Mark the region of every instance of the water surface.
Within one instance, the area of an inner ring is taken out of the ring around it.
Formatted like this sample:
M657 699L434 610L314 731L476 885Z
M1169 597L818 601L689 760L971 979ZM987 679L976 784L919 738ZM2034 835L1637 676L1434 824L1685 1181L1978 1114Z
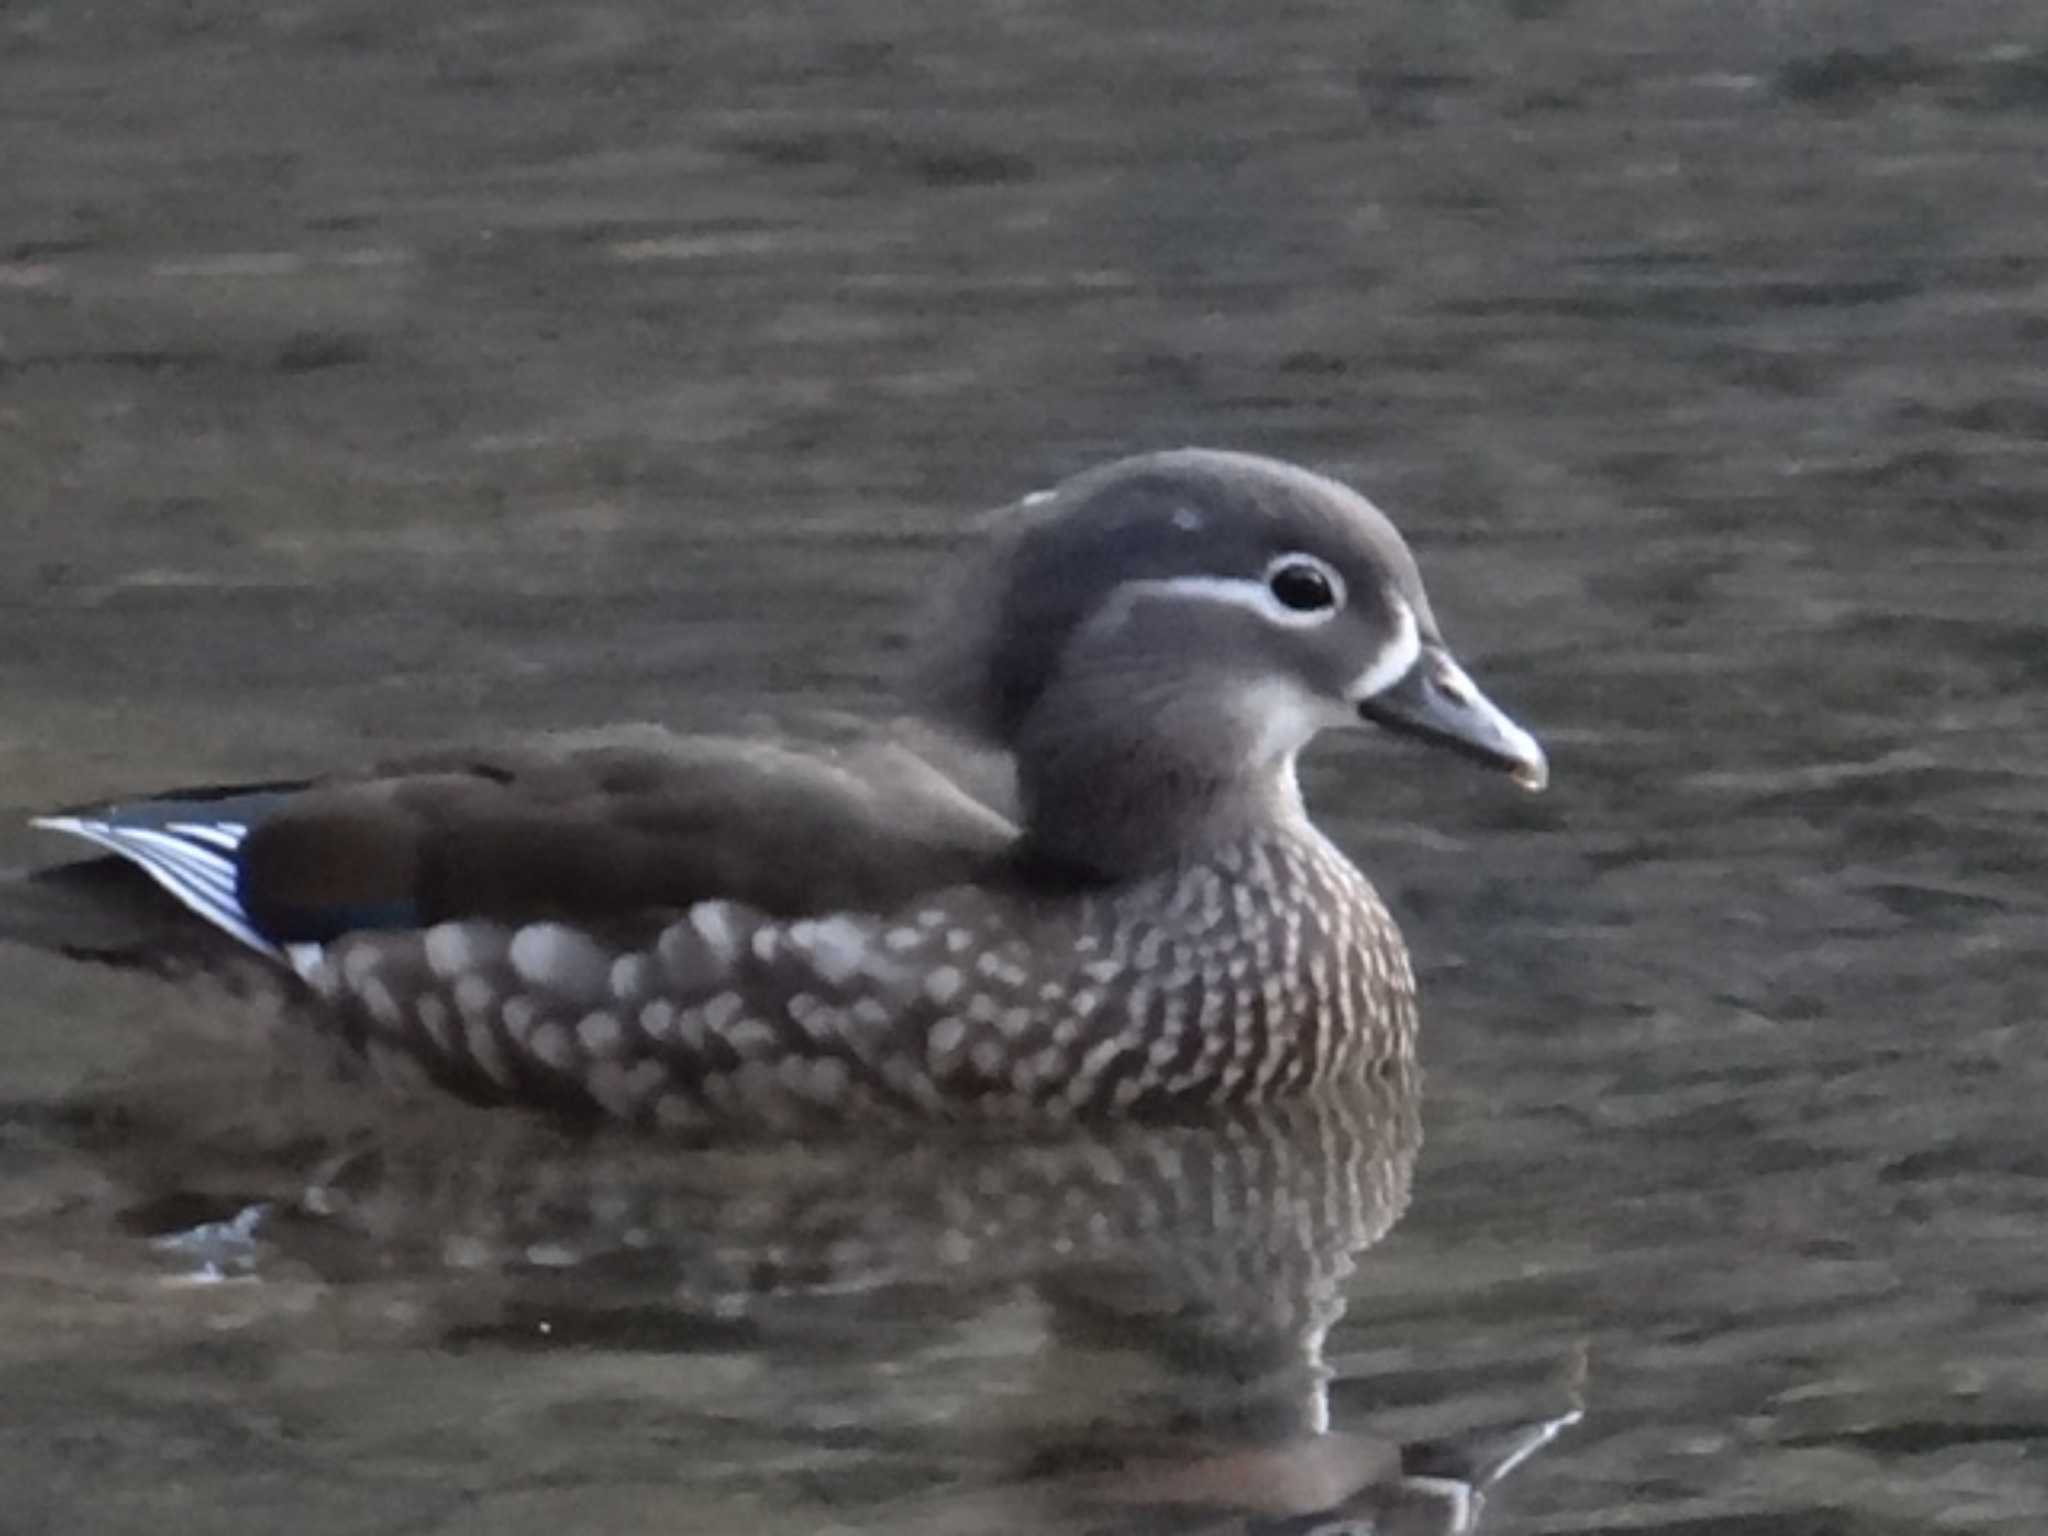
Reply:
M1311 764L1311 800L1401 912L1425 985L1427 1084L1332 1141L1326 1124L1052 1152L760 1154L702 1165L445 1117L275 1086L250 1011L1 951L0 1529L126 1532L1193 1529L1219 1481L1312 1493L1319 1442L1393 1498L1408 1475L1480 1475L1520 1431L1585 1414L1498 1484L1487 1530L1749 1536L2043 1528L2042 919L2048 527L2042 522L2048 32L2032 4L1458 3L1432 7L956 6L208 4L11 10L0 23L0 486L0 814L180 782L279 776L469 734L795 703L879 704L934 557L965 517L1106 456L1194 441L1295 457L1359 483L1409 530L1460 655L1554 750L1543 800L1392 743L1331 742ZM256 1206L270 1216L197 1249L155 1240Z

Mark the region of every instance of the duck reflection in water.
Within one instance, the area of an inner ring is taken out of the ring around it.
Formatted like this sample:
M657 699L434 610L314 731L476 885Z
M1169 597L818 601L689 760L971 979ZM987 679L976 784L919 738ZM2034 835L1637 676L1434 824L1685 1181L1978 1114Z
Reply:
M444 1345L761 1355L798 1382L822 1360L864 1359L883 1371L928 1370L933 1349L1000 1350L999 1390L964 1392L955 1418L898 1446L877 1404L878 1455L947 1466L949 1491L888 1503L890 1527L910 1532L1228 1532L1251 1536L1419 1536L1477 1530L1487 1491L1579 1417L1576 1386L1532 1403L1526 1421L1483 1423L1425 1443L1345 1422L1371 1379L1337 1380L1324 1357L1361 1260L1403 1214L1421 1137L1416 1069L1398 1062L1354 1088L1198 1121L1108 1125L1042 1137L954 1136L888 1143L778 1144L685 1151L619 1134L583 1139L477 1112L456 1158L441 1138L378 1129L361 1153L330 1161L266 1227L264 1240L335 1273L373 1257L377 1270L464 1271L461 1285L437 1287L434 1330ZM239 1136L222 1165L246 1195L249 1140ZM1495 1402L1466 1415L1446 1403L1429 1427L1499 1414ZM1356 1358L1370 1317L1353 1319L1345 1354ZM859 1494L826 1491L840 1519ZM129 1152L148 1140L131 1119L123 1127ZM144 1153L155 1171L182 1158Z

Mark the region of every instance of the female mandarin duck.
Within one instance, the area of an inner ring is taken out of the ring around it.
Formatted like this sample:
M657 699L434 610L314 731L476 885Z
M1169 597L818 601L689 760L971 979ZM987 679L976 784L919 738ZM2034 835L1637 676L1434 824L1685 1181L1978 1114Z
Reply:
M90 914L50 942L79 955L142 960L138 871L213 930L303 983L321 1013L373 1058L475 1100L542 1102L668 1129L907 1116L1056 1118L1274 1098L1362 1075L1413 1052L1413 980L1399 931L1369 883L1306 817L1295 757L1323 727L1366 721L1466 753L1540 789L1548 771L1539 745L1483 697L1445 649L1408 548L1380 511L1343 485L1271 459L1188 449L1097 468L994 515L938 614L921 680L928 719L1009 756L1016 809L1000 809L907 736L830 746L646 731L509 753L453 755L316 783L186 793L41 818L115 856L40 872L29 884Z

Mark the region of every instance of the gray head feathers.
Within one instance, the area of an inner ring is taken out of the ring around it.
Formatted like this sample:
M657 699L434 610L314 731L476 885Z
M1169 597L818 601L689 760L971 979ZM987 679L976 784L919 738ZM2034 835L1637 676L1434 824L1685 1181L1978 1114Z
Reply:
M1294 551L1315 555L1346 576L1352 602L1379 624L1393 623L1384 598L1396 594L1408 606L1424 638L1434 638L1435 624L1412 557L1395 527L1368 500L1335 481L1289 464L1247 454L1190 449L1139 456L1090 471L989 515L978 528L981 542L960 566L930 617L915 679L920 703L939 718L1003 746L1013 746L1091 618L1102 614L1120 588L1190 576L1260 582L1277 557Z

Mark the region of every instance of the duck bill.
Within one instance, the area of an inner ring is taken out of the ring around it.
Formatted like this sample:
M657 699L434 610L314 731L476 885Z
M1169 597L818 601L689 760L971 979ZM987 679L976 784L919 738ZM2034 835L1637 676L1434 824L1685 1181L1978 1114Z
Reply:
M1548 780L1547 757L1537 741L1482 694L1446 650L1434 644L1424 644L1415 664L1398 680L1357 704L1361 717L1394 732L1418 737L1508 772L1517 784L1532 792L1542 791Z

